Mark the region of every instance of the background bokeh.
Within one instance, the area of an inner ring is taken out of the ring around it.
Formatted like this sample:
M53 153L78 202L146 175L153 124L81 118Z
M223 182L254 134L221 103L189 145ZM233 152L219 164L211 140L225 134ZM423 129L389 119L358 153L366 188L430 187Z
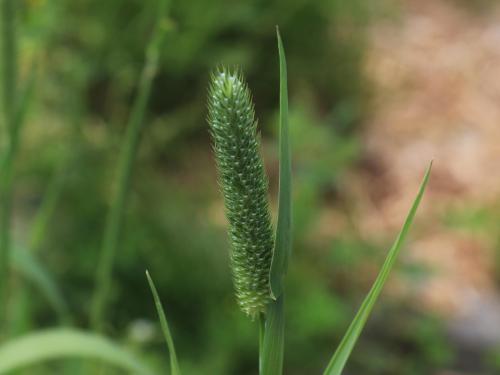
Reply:
M274 25L279 24L288 59L293 165L294 221L294 249L287 289L286 374L321 374L372 281L406 214L428 162L434 158L434 168L429 187L405 248L346 369L346 374L397 374L476 375L500 373L500 145L500 6L494 1L438 0L370 1L358 0L289 0L283 1L171 0L167 30L137 159L114 274L111 305L107 313L106 333L140 353L160 371L167 371L168 361L144 271L148 269L155 280L167 312L182 365L188 374L255 374L257 370L257 326L237 310L232 291L223 205L218 189L206 121L206 92L210 71L220 63L241 66L253 91L274 209L277 188L277 141L278 71ZM119 151L156 13L156 0L22 0L18 1L19 72L23 82L35 61L36 83L15 168L14 244L33 252L56 282L65 302L48 300L36 285L19 277L14 286L11 311L13 335L67 323L86 328L106 213L112 201ZM54 373L58 364L34 368L28 373ZM3 132L0 151L6 149Z

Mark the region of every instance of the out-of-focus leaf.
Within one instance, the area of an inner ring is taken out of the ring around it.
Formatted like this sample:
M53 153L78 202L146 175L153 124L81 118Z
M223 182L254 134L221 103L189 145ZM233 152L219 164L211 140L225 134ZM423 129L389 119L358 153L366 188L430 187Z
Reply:
M7 342L0 347L0 374L5 373L45 361L71 357L93 358L117 366L134 374L149 375L154 374L144 364L131 353L123 349L115 343L100 335L69 329L51 329L44 331L30 334Z

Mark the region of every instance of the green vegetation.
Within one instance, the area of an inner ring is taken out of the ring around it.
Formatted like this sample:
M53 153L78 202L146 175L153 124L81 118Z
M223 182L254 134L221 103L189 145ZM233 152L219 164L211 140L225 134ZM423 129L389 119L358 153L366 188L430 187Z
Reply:
M284 277L287 271L291 247L292 202L291 197L291 159L289 142L287 72L284 48L278 31L277 35L280 65L280 131L278 217L271 263L272 236L270 232L270 215L266 196L267 184L259 151L259 145L251 95L241 73L222 68L213 74L208 96L209 120L220 179L221 189L225 198L226 212L230 225L229 236L232 243L232 270L236 293L243 311L252 317L260 314L260 326L259 373L263 375L278 375L283 373L285 320L284 305ZM428 181L431 166L429 166L415 200L400 232L386 259L376 280L327 367L324 375L340 375L364 326L400 251L402 244L412 222Z
M428 172L397 240L383 262L388 235L370 239L355 224L345 185L347 171L362 164L359 134L370 111L370 85L363 73L367 26L381 9L362 0L247 2L158 0L61 0L0 0L2 53L0 151L0 373L83 374L99 370L105 373L240 374L340 374L346 363L351 374L424 374L452 364L454 352L437 317L414 308L404 299L386 296L367 319L399 252L428 179ZM215 70L210 93L221 97L207 110L217 163L213 159L206 123L206 97L209 74L219 64L239 68ZM327 236L319 234L327 209L342 217L342 229L332 224ZM231 142L240 140L245 146L246 167L230 163L242 153L233 154ZM240 110L245 116L228 138L232 123L216 120ZM228 247L223 204L214 175L218 166L230 233ZM277 23L284 38L287 56L280 38L277 52L273 30ZM463 217L445 218L453 226L470 219ZM241 309L255 320L249 319L235 309L235 291ZM233 186L240 172L250 183ZM380 274L363 270L382 263ZM224 98L234 107L218 106ZM413 276L402 266L402 278ZM361 303L374 278L375 284ZM334 343L341 344L332 357Z
M17 88L17 84L16 80L17 72L15 26L15 5L14 1L9 0L7 1L2 1L2 65L3 69L2 90L4 122L8 138L7 149L2 156L0 164L0 274L0 301L6 301L8 298L9 273L10 269L8 265L10 257L10 240L11 221L12 183L13 165L16 158L19 142L19 131L20 125L16 120L17 100L16 102ZM4 302L0 307L0 326L6 326L6 305Z
M113 265L123 225L123 215L131 178L132 166L138 149L145 112L151 92L151 85L157 70L160 49L164 36L165 31L164 18L167 4L167 0L161 0L158 5L156 27L150 43L146 51L146 62L141 74L137 96L133 106L119 162L119 166L116 195L108 214L96 277L95 294L92 301L91 314L92 325L99 331L102 327L103 316L110 291Z

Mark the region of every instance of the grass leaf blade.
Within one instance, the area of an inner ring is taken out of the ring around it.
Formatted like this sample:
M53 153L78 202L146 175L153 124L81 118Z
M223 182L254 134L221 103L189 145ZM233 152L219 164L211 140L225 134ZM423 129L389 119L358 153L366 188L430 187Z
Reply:
M392 268L417 210L428 182L432 164L431 162L425 173L418 192L400 232L396 240L390 250L378 275L373 285L349 327L326 369L323 375L339 375L341 374L357 340L358 339L376 301Z
M93 358L124 369L131 373L143 375L150 375L154 373L131 353L121 348L117 344L102 336L71 329L50 329L45 331L30 334L7 342L0 347L0 375L31 365L50 360L72 357Z
M151 277L148 271L146 271L147 278L154 300L160 322L170 356L171 374L174 375L181 375L180 369L177 358L174 344L173 340L163 308L157 290Z
M291 251L291 156L289 139L288 110L287 70L285 53L278 27L277 34L279 56L280 74L280 93L279 146L279 182L278 205L278 214L275 244L272 261L270 275L270 283L271 293L274 299L279 297L283 291L283 279L288 267L288 261Z
M262 356L260 366L260 375L281 375L283 368L284 346L284 295L282 295L276 300L271 302L268 306L266 317Z

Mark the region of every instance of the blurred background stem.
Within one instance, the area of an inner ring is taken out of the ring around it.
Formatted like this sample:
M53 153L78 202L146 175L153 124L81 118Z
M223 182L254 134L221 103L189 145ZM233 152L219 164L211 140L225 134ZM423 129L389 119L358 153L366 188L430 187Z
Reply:
M160 49L165 31L164 20L167 0L159 0L156 26L151 40L146 51L146 61L141 74L138 91L127 127L125 139L120 156L116 190L116 194L106 220L105 229L96 276L95 290L91 305L91 326L96 330L101 330L111 287L113 265L117 247L123 225L123 219L127 195L129 188L133 162L136 156L144 121L146 109L151 92L152 82L157 70Z
M5 324L7 307L6 307L9 273L9 262L12 192L12 169L18 146L18 127L15 120L16 98L16 51L15 28L15 0L2 0L1 4L2 42L2 63L3 67L2 86L2 95L5 130L8 138L5 152L2 156L0 168L0 302L0 327ZM3 332L7 331L2 329Z

